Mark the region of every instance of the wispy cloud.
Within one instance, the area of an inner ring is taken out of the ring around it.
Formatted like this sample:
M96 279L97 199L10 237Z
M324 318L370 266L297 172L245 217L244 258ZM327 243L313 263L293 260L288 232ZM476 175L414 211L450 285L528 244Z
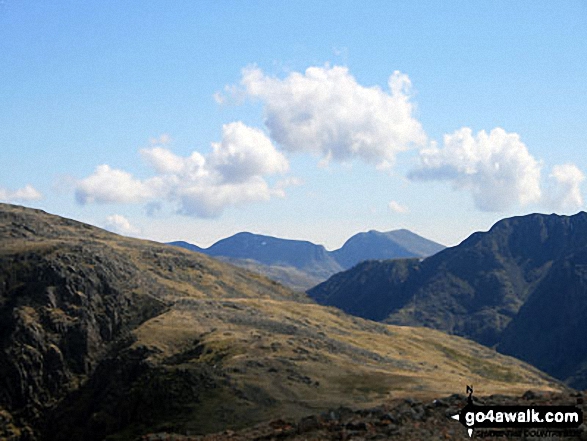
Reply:
M406 214L409 212L408 208L404 205L401 204L396 201L393 200L389 202L388 207L389 209L395 213L402 214Z
M43 197L42 193L41 193L31 185L27 185L19 189L13 191L0 187L0 201L9 202L23 202L34 201L42 199Z

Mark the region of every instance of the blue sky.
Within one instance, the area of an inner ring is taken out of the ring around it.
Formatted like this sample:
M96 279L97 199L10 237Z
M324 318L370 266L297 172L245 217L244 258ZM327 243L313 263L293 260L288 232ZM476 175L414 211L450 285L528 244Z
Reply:
M584 209L585 142L587 135L587 2L503 1L390 2L224 1L104 1L96 2L3 0L0 11L0 200L42 209L130 235L162 241L183 239L204 246L242 230L321 243L333 250L358 231L406 228L447 245L457 244L475 230L486 230L500 218L534 212L570 214Z

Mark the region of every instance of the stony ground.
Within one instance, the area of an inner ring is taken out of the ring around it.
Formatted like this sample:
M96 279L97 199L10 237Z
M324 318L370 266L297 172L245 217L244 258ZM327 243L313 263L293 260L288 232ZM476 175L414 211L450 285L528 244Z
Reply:
M415 440L470 440L464 426L450 418L466 405L466 396L456 394L448 397L427 402L410 399L404 399L368 409L354 410L347 408L338 408L319 415L309 416L297 421L276 420L239 431L230 431L202 436L194 436L163 433L149 434L139 439L143 441L170 440L177 441L235 441L288 440L292 441L333 440ZM475 399L476 404L493 405L577 405L587 415L587 406L584 400L586 392L552 393L535 393L530 391L519 397L512 397L497 395ZM484 437L479 431L473 434L473 438L492 439L551 440L587 440L587 426L584 422L577 431L577 436L568 437L552 436L541 437L528 435L510 439L505 435L498 437Z

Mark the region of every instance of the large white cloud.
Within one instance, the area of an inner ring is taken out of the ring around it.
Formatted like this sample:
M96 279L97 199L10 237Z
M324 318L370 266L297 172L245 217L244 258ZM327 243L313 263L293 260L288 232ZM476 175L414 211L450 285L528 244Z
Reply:
M29 184L19 189L13 191L0 187L0 201L9 202L20 202L33 201L42 199L43 195L37 190Z
M397 152L404 151L414 145L423 145L427 139L420 123L413 117L414 107L410 100L411 83L408 76L397 71L389 78L389 93L378 87L365 87L359 84L346 68L337 66L331 67L309 67L304 73L293 72L283 79L267 76L260 69L253 67L244 69L241 83L246 95L260 99L265 105L266 125L272 139L289 151L296 152L310 152L321 156L326 160L347 160L357 158L382 167L393 165Z
M420 150L420 167L409 174L410 179L421 180L445 180L451 182L455 188L468 190L472 192L477 207L484 211L501 211L519 204L523 205L541 201L542 194L540 184L541 163L532 156L518 134L508 133L500 128L493 129L489 134L481 130L475 137L470 128L462 128L451 134L445 135L442 149L433 143L430 147Z
M581 183L585 180L585 176L577 166L573 164L564 164L562 165L555 165L549 177L549 181L548 191L546 195L546 201L549 208L556 210L575 210L583 207L583 199L580 187Z
M285 156L276 150L267 136L261 131L247 126L240 122L223 125L223 136L220 142L212 144L212 152L205 156L196 151L187 157L178 156L165 147L157 146L141 150L141 155L157 174L149 179L139 180L126 171L113 169L106 165L98 166L93 174L78 182L76 188L76 197L79 203L156 203L160 201L174 202L179 204L179 211L185 214L202 217L217 217L226 207L259 201L265 201L274 196L283 196L283 188L271 188L265 179L266 176L287 172L289 164Z

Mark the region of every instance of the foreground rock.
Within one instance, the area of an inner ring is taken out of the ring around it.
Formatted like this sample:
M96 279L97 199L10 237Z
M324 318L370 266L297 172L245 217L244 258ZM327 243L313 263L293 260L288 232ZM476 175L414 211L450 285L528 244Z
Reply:
M318 415L308 416L296 421L276 420L237 432L230 431L204 436L194 436L164 433L151 434L140 437L142 441L166 440L185 441L225 441L280 440L300 441L321 440L403 440L407 441L434 440L467 440L471 439L462 425L450 418L466 405L468 399L462 395L454 395L431 401L422 401L408 398L394 401L372 408L357 410L346 408L337 408ZM575 405L587 415L587 408L583 393L536 393L528 391L524 395L516 397L497 395L475 399L475 404L488 405ZM525 440L583 440L587 439L587 427L584 423L578 430L578 436L564 437L555 436L549 437L539 436L539 430L529 430ZM487 436L482 433L475 434L486 439L508 439L502 429L503 437Z

